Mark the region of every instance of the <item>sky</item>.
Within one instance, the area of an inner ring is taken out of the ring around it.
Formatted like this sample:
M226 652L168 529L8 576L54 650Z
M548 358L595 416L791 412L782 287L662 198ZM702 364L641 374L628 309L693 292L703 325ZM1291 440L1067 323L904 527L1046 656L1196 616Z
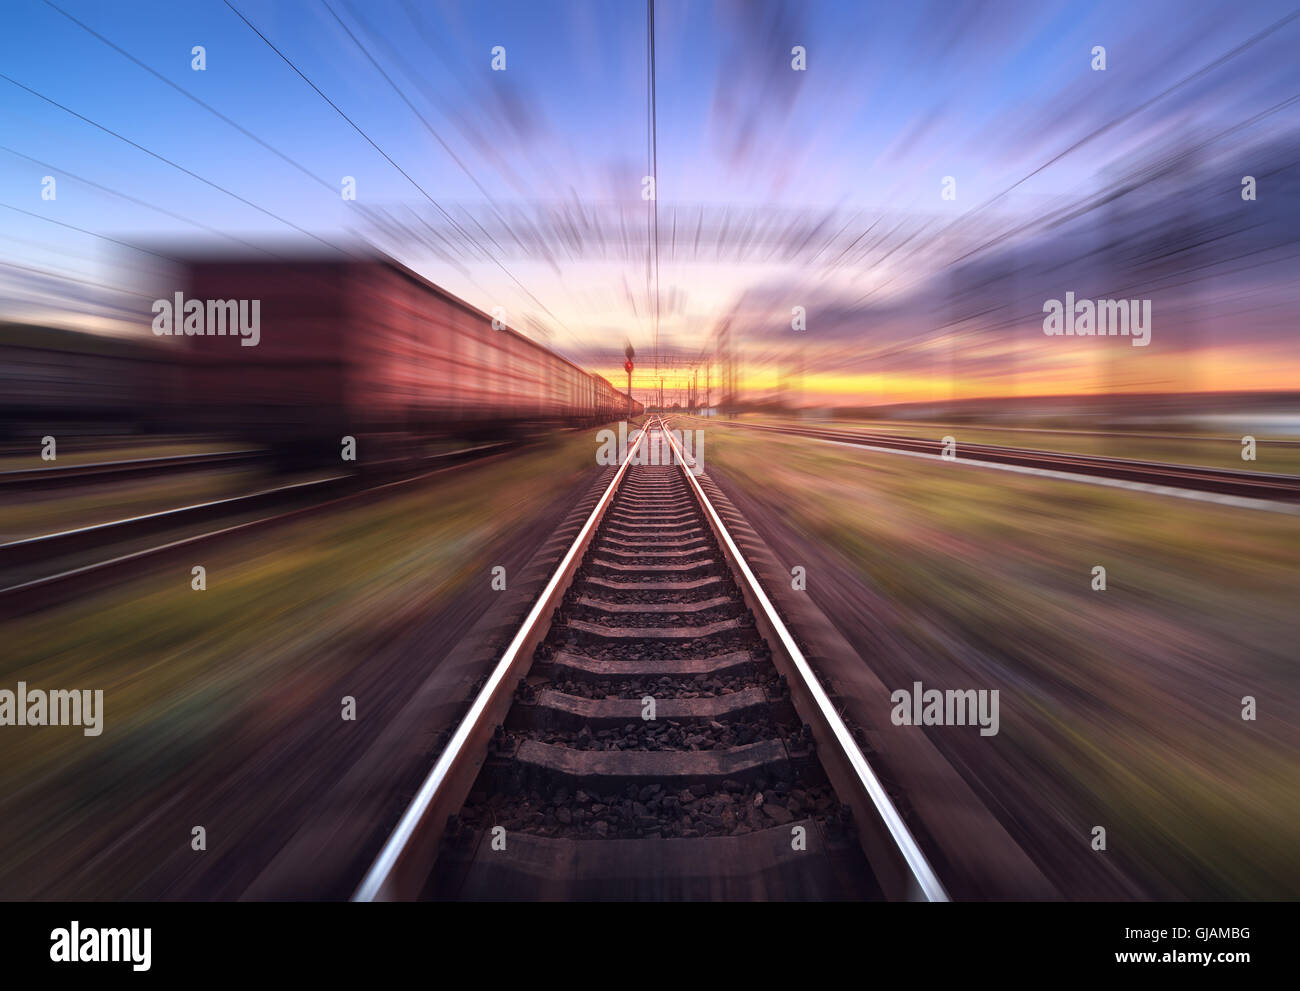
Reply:
M870 3L655 0L655 156L648 154L648 10L638 2L437 3L414 0L205 0L104 4L82 0L12 0L0 50L0 317L145 334L146 286L158 244L345 246L364 238L484 311L504 306L511 325L620 383L624 342L638 351L636 387L721 374L718 331L725 324L741 387L752 396L783 393L807 402L864 402L1071 392L1293 389L1300 366L1293 310L1300 118L1300 16L1286 2ZM1152 344L1044 336L1042 304L1067 293L1153 300ZM1257 199L1241 199L1242 176L1256 176ZM657 173L654 204L643 198L645 175ZM344 176L355 179L356 201L342 198ZM206 69L192 68L194 46L204 47ZM56 198L42 198L45 176L55 177ZM806 69L792 68L793 47L803 47ZM495 46L504 48L505 70L492 69Z

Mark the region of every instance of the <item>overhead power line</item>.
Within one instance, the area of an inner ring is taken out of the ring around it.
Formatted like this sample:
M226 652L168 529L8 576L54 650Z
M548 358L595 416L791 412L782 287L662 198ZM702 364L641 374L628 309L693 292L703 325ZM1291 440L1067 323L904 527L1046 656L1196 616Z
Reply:
M347 254L351 253L221 185L210 180L201 175L117 132L19 82L6 74L0 72L0 77L18 88L104 132L158 160L248 206L267 216L336 251Z
M228 0L223 0L228 8L242 21L315 92L430 203L439 211L467 242L471 244L506 275L544 312L559 325L564 326L557 316L529 290L494 256L480 245L441 205L419 182L404 169L363 129L332 100L279 48Z
M337 188L288 155L273 146L252 132L145 63L87 25L48 0L44 0L47 5L121 55L197 105L201 107L326 189L332 194L337 195Z

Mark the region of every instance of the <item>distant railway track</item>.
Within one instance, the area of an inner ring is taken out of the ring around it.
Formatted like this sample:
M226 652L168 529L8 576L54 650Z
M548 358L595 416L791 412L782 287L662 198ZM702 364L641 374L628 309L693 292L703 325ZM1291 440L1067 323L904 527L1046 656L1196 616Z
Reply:
M380 481L363 476L343 475L278 486L252 493L41 535L0 544L0 620L56 605L86 592L116 582L136 569L184 554L233 536L283 524L380 495L389 490L508 451L516 445L506 442L475 446L426 458L423 464L398 477L385 473ZM174 538L155 544L145 542L152 536L171 533ZM232 518L263 511L267 514L231 523ZM193 532L180 532L224 521L228 524Z
M23 491L58 488L90 482L163 475L181 470L232 466L257 463L268 460L268 453L257 450L238 450L234 451L116 460L112 461L0 471L0 491Z
M981 425L974 422L941 424L918 421L896 420L897 424L937 431L950 432L967 428L1003 432L1091 438L1112 438L1154 440L1173 443L1195 443L1212 442L1235 444L1240 440L1239 436L1196 434L1131 429L1123 427L1108 430L1096 429L1087 430L1040 426L1012 426L1001 423L994 425ZM1263 437L1258 440L1259 446L1290 448L1300 447L1300 440L1283 438Z
M1300 502L1300 476L1236 470L961 442L958 437L956 452L957 459L1024 467L1263 500ZM749 429L843 443L940 456L943 450L942 440L826 428L745 423L739 425Z
M695 478L680 465L625 465L620 467L353 896L356 900L457 899L946 899L944 888Z

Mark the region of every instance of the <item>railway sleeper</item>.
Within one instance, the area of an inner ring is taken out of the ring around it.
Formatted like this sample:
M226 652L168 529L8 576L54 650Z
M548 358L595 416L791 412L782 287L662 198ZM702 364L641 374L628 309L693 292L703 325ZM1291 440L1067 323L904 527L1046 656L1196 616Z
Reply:
M696 614L727 609L734 611L743 603L737 596L715 596L687 601L676 600L668 601L649 601L631 602L593 598L587 595L580 595L565 603L570 614L582 616L585 609L588 613L600 615L623 614L630 615L660 616L684 613Z
M566 650L561 650L551 655L548 660L534 665L535 672L551 671L552 676L578 681L608 681L615 682L656 677L678 678L718 676L728 674L752 674L760 663L753 652L746 650L734 650L704 656L667 658L640 661L633 668L626 661L597 658Z
M766 829L742 835L672 838L608 839L598 843L574 843L566 839L521 833L514 834L508 861L493 853L487 831L466 828L462 846L445 848L447 871L429 893L432 898L486 899L664 901L751 901L781 898L788 900L859 901L880 897L872 887L862 882L865 863L856 844L825 824L810 818L792 822L788 829ZM791 854L791 834L800 829L807 845L803 853Z
M722 791L724 781L752 782L761 780L791 784L815 767L820 768L809 749L791 754L782 739L768 739L736 747L714 750L613 750L581 750L533 739L514 738L515 750L492 754L483 767L484 782L509 791L553 790L558 787L618 793L633 785L639 788L656 786L679 789L702 785L706 793Z
M797 726L798 720L791 705L777 706L770 702L761 687L751 686L727 694L687 698L672 696L657 698L651 689L642 697L622 698L595 698L572 694L549 687L536 692L530 701L517 700L508 717L507 729L528 731L561 731L580 732L584 727L595 731L621 728L627 733L635 733L647 724L675 729L710 723L720 725L722 721L749 720L768 708L774 723ZM653 720L645 718L649 708L646 698L654 699Z
M434 898L880 898L847 808L839 802L817 757L810 727L802 723L715 538L683 479L672 469L647 468L629 474L587 550L516 693L459 815L450 817L427 893Z

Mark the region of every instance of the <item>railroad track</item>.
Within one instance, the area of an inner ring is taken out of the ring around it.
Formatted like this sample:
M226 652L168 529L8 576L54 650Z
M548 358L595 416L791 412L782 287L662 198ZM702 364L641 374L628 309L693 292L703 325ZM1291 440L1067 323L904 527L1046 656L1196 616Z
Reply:
M359 887L355 899L698 900L946 899L945 891L693 476L681 464L622 465ZM657 422L637 442L646 447L668 439Z
M182 469L199 469L259 463L269 460L269 454L255 449L222 452L130 459L70 465L0 471L0 490L23 491L57 488L102 480L106 481L166 474Z
M1046 451L991 445L963 443L958 440L955 453L959 460L986 462L1113 479L1256 499L1293 502L1300 501L1300 476ZM765 424L741 424L746 428L855 445L941 456L944 448L942 440L822 428Z
M47 608L119 580L122 575L147 564L185 556L193 550L240 533L279 525L310 515L343 507L360 499L375 497L395 488L511 450L515 445L505 442L480 445L432 456L394 478L398 470L390 465L374 477L341 475L277 486L257 492L6 542L0 544L0 619ZM160 543L147 542L152 538L169 534L173 537ZM194 527L213 527L193 532Z

